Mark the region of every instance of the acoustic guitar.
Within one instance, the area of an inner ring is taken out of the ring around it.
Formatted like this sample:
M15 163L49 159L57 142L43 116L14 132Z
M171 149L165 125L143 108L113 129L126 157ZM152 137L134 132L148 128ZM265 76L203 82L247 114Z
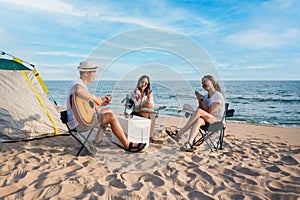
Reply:
M70 105L75 118L81 126L88 126L92 125L94 120L95 114L97 111L97 107L95 103L92 99L88 99L77 95L76 94L72 94L70 97ZM102 98L103 103L106 99L107 98Z

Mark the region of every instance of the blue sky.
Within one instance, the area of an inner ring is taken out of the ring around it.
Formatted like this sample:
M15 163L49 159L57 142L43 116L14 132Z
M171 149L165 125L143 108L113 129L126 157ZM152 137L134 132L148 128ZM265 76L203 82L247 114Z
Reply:
M112 79L128 75L132 70L143 74L143 70L152 66L155 72L160 66L181 75L184 79L198 79L206 72L205 65L195 67L201 70L196 70L192 66L200 63L187 63L186 57L202 59L203 53L210 59L223 80L300 80L300 28L299 24L300 14L300 1L296 0L249 1L233 0L223 1L219 0L207 1L167 1L163 0L135 1L96 1L46 0L42 1L28 0L0 0L1 6L0 15L1 19L0 32L0 50L14 55L36 65L39 72L45 80L73 80L77 73L76 68L79 62L92 56L102 56L106 75ZM149 32L139 36L140 30L153 28L165 34L161 37L152 36ZM108 52L116 51L116 47L126 49L130 49L117 57L111 57L114 53L106 54L103 50L104 44L111 44L105 46ZM173 49L163 49L168 42L168 47L179 45L184 45L182 55L175 54ZM195 43L204 50L199 54L198 48L190 48L181 39ZM133 49L128 47L137 40L141 44L146 43L143 49ZM155 41L155 47L147 46L150 39ZM128 32L133 33L128 41ZM170 74L168 78L177 77ZM178 35L177 39L171 36Z

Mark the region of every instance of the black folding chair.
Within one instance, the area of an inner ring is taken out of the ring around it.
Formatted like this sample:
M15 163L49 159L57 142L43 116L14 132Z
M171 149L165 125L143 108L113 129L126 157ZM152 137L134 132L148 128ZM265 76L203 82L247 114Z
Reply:
M199 133L194 140L193 145L194 146L198 146L202 144L205 141L208 146L210 149L212 151L220 149L220 151L223 147L224 131L225 133L226 126L225 122L227 117L233 117L235 110L233 109L228 109L229 105L229 103L226 103L225 106L225 111L224 113L221 121L218 121L211 124L207 124L203 126L200 127L199 132ZM219 132L219 136L216 142L214 143L211 137L217 133Z
M75 129L70 129L69 124L68 126L67 110L60 112L61 116L61 118L60 118L63 123L66 124L68 131L81 145L81 146L76 156L79 156L80 152L84 149L82 148L86 148L90 154L94 155L97 153L97 149L89 142L89 138L91 135L95 127L92 127L89 131L83 132L79 132ZM87 134L85 137L84 133L88 133ZM80 137L83 138L83 142L80 138Z
M142 115L135 111L135 104L133 100L129 98L129 95L125 95L127 96L120 102L123 103L124 103L124 115L126 116L130 114L132 115L136 115L142 117ZM160 106L156 108L154 108L155 116L155 118L158 118L159 116L159 111L164 109L167 107L165 106ZM132 112L128 113L128 111L129 110Z

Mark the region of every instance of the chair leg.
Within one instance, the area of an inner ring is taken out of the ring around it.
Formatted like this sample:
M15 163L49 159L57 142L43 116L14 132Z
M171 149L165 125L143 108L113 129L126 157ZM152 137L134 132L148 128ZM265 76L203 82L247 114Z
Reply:
M69 132L73 137L74 138L81 144L80 150L77 152L76 157L78 157L84 146L84 143L73 134L72 131L69 131Z
M80 153L85 146L84 147L83 143L76 155L76 157L78 157Z
M73 137L74 138L82 145L83 145L82 141L76 137L73 133L74 132L69 131L69 132Z
M204 139L209 148L210 148L211 152L213 152L212 146L210 145L207 139L210 139L205 137Z
M206 142L206 143L212 152L215 150L218 151L219 149L219 144L220 146L220 150L222 146L222 142L223 134L224 133L223 130L220 130L220 135L218 140L216 144L211 140L210 136L216 132L210 133L212 132L207 132L203 137Z
M223 140L224 134L224 130L226 129L222 128L224 129L220 129L217 131L209 132L211 131L205 131L204 134L201 130L199 131L201 135L200 139L196 140L194 138L193 145L193 146L197 144L201 139L203 143L205 141L208 147L209 147L212 153L215 149L217 152L220 148L221 151L222 147ZM220 133L219 137L217 141L217 143L214 143L210 137L211 135L217 133L215 132L219 132Z
M93 130L96 126L96 125L91 128L89 133L86 138L81 134L75 130L71 130L68 124L67 119L67 112L66 110L62 112L61 113L61 119L63 123L67 126L68 131L71 135L71 136L77 140L77 142L81 144L81 146L78 152L77 152L76 156L79 156L80 153L84 147L87 148L85 145L88 141L89 142L88 140ZM76 133L78 134L85 139L84 142L80 141L82 140L78 138L75 134Z
M90 136L93 130L93 127L89 132L87 136L88 137L84 137L81 135L83 134L77 133L80 134L81 137L85 138L84 142L80 141L81 145L81 147L78 152L76 156L79 156L80 152L82 151L84 147L87 148L85 145L87 143ZM79 140L78 137L77 139Z
M201 131L200 134L199 134L195 137L193 141L193 146L196 146L196 144L199 143L197 146L200 146L204 141L203 136L204 136ZM197 136L200 135L201 133L201 137L197 140L196 139Z
M221 132L220 139L220 150L222 150L223 146L223 142L225 130L225 128L223 128Z
M211 144L212 147L213 145L213 148L217 150L217 148L213 142L210 138L208 138Z

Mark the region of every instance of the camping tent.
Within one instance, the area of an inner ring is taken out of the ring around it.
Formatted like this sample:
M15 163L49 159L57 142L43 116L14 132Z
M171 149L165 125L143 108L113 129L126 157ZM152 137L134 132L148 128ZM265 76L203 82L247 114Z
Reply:
M43 88L45 86L40 84L39 79L41 80L35 68L31 69L27 67L23 64L22 60L15 58L11 60L9 59L0 58L0 142L17 141L63 134L67 132L66 127L61 121L59 113L49 99Z

